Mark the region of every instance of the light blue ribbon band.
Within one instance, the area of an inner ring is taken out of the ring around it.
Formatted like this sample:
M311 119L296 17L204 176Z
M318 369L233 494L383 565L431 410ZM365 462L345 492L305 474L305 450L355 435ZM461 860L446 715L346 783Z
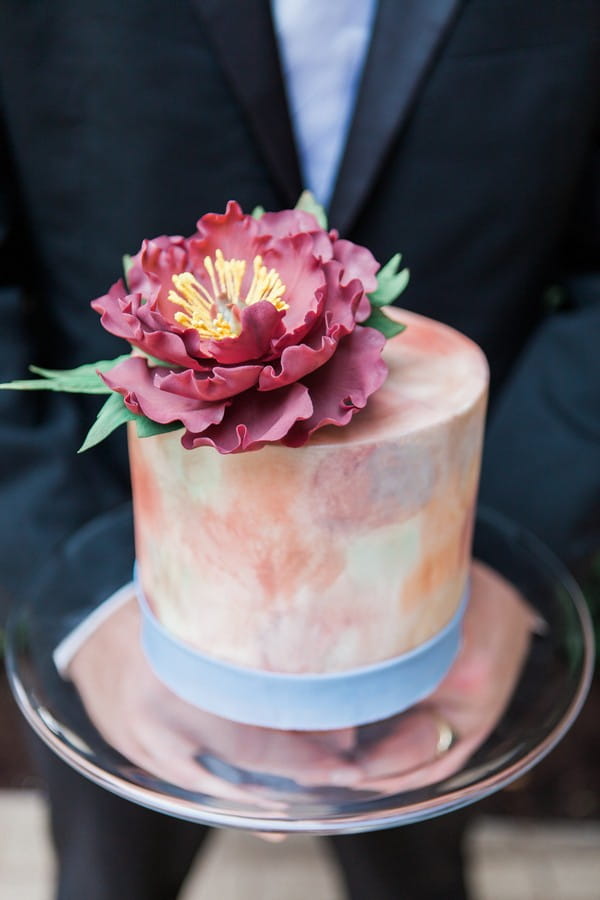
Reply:
M328 674L293 674L269 672L237 665L211 657L189 646L166 630L156 618L147 604L136 571L134 580L142 615L142 644L148 660L157 677L179 697L200 708L224 718L247 724L285 730L328 730L360 725L388 718L407 709L427 696L437 687L449 670L460 648L463 616L467 605L469 590L465 590L458 609L449 623L432 638L403 655L375 664Z

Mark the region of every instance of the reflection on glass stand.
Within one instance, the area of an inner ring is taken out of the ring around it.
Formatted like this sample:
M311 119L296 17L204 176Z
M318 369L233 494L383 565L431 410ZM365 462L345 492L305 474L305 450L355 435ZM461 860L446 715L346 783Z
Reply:
M592 673L593 633L583 598L567 572L539 542L495 514L483 513L477 521L474 554L517 586L537 615L539 624L507 709L483 744L465 753L460 740L448 752L441 763L398 773L389 754L390 736L401 731L411 711L385 721L340 732L303 733L278 731L237 724L188 706L157 680L147 665L138 640L139 614L133 598L126 593L112 615L118 616L120 653L115 654L124 691L134 678L144 685L143 703L138 703L125 724L108 722L99 715L102 686L82 697L55 669L53 654L58 642L94 608L130 581L133 555L131 509L127 507L93 522L74 537L40 577L28 603L21 607L9 622L7 664L11 685L23 714L42 739L69 764L100 785L136 803L187 820L221 826L276 832L348 833L407 824L441 814L476 801L514 780L543 758L570 728L585 698ZM347 761L357 754L376 751L385 744L390 768L369 784L333 778L325 763L334 754ZM124 548L120 558L104 558L106 546ZM162 746L162 755L148 751ZM90 586L90 572L98 576Z

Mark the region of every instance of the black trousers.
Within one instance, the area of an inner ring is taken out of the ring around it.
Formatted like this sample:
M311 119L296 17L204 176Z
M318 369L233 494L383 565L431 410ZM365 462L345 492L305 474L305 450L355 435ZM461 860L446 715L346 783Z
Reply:
M147 810L113 795L77 774L35 739L34 754L49 791L52 834L59 864L59 880L56 900L174 900L196 854L210 829ZM395 829L328 839L339 861L350 900L466 900L461 851L461 840L467 813L460 812L423 823Z

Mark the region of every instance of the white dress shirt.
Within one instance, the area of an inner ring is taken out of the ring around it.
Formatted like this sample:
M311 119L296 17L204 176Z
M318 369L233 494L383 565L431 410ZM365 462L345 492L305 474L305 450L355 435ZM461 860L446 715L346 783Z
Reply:
M320 203L326 206L330 200L350 125L370 40L377 0L271 0L273 18L280 54L295 138L305 187L309 188Z

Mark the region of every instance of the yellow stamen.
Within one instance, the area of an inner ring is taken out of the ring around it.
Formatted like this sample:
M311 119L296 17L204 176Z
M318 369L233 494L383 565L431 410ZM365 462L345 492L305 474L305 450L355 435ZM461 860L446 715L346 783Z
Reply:
M266 300L271 303L279 310L285 310L289 306L281 299L286 289L275 269L268 270L263 264L262 256L258 255L254 258L253 265L253 279L248 292L245 302L248 306L253 304L262 300Z
M260 254L255 257L253 263L253 277L245 299L241 299L241 289L247 261L234 259L226 260L221 250L217 248L214 262L208 255L204 260L204 267L209 277L212 293L198 281L190 271L171 276L174 289L167 295L170 302L182 307L185 312L177 312L174 317L177 322L187 328L193 328L204 338L219 339L236 336L241 332L240 316L233 311L261 301L270 302L280 312L289 308L282 298L286 288L275 269L267 269Z

